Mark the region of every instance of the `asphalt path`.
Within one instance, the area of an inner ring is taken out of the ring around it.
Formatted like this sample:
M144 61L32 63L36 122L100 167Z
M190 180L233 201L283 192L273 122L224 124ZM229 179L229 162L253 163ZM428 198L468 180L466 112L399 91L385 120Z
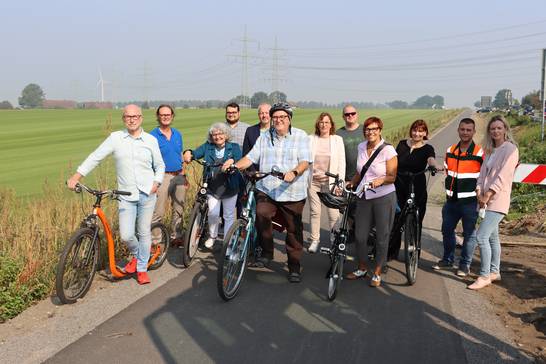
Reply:
M414 363L480 363L529 362L512 344L490 308L478 295L465 289L465 285L450 272L436 273L429 268L441 252L440 208L429 205L423 231L423 254L416 284L410 287L406 284L404 263L396 261L389 263L390 269L379 288L368 287L369 280L342 281L337 299L332 303L326 300L328 257L320 254L305 254L302 263L302 281L299 285L287 282L283 235L276 235L275 260L270 269L249 269L238 296L230 302L222 301L216 290L216 275L219 253L201 252L192 266L100 325L50 358L49 363L115 363L130 362L147 363L168 362L195 363L218 362L224 363L325 362ZM437 133L431 142L439 156L443 155L447 146L457 140L456 123L451 123ZM327 230L322 229L322 241L327 241ZM347 264L346 273L355 267ZM307 207L304 221L308 221ZM442 182L438 179L429 185Z

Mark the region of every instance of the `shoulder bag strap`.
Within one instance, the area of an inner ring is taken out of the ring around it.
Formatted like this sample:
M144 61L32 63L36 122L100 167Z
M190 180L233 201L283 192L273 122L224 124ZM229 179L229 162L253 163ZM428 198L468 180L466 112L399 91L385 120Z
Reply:
M391 144L383 143L376 149L370 158L363 167L360 173L360 176L361 180L362 180L368 169L374 160L376 158L383 148Z

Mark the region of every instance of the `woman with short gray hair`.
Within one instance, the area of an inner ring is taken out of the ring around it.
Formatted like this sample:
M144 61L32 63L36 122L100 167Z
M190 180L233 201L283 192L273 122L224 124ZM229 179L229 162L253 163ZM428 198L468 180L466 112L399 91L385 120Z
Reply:
M222 172L221 168L230 166L242 157L242 153L238 144L229 142L230 134L229 127L223 123L215 123L209 129L208 137L206 142L194 150L188 150L184 152L184 161L188 163L193 159L199 159L203 158L208 164L213 165L222 164L222 167L215 167L210 170L212 177L209 182L207 199L208 203L208 215L209 237L205 242L205 248L212 248L217 237L220 218L220 207L223 205L224 231L227 232L235 220L235 215L237 197L239 186L239 180L237 175L229 175Z

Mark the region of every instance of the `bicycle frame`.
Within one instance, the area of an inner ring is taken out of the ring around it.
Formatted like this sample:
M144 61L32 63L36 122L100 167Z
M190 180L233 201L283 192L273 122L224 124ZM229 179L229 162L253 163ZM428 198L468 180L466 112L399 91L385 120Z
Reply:
M113 233L106 216L100 205L102 200L103 195L96 195L96 201L93 207L93 211L91 217L98 217L101 222L103 229L107 242L107 249L109 261L109 267L112 275L116 278L121 278L126 276L128 274L118 269L116 264L115 257L115 244L113 236ZM158 247L148 262L148 267L154 263L157 258L161 253L161 249ZM95 221L95 234L98 234L98 228ZM89 215L84 221L88 221Z
M251 185L247 194L247 200L245 206L242 211L240 219L245 220L245 230L250 233L245 237L244 249L243 252L245 255L249 248L256 251L261 248L257 247L255 239L256 231L255 227L256 215L255 187L255 183L251 183Z

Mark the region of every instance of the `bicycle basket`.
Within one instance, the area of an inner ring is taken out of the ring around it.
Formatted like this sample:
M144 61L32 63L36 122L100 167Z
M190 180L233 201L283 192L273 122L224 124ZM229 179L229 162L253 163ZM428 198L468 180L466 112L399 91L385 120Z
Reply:
M341 196L337 196L330 193L321 192L317 192L318 195L322 203L329 208L337 209L339 210L344 209L347 205L347 200L345 197Z

